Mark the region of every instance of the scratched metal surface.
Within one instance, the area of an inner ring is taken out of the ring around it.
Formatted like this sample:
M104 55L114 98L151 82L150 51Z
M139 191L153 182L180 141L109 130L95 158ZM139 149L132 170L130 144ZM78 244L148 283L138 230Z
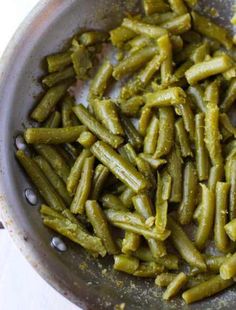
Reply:
M51 285L76 304L86 309L113 309L115 304L126 303L127 309L165 309L229 309L234 307L236 303L236 294L234 289L230 289L225 292L205 301L189 306L184 305L180 298L168 303L162 301L162 291L153 285L153 280L134 279L111 270L112 261L108 258L99 260L92 259L80 248L67 241L68 251L64 253L56 252L50 245L50 240L54 234L42 225L37 207L30 206L26 201L23 194L25 188L31 187L28 181L14 158L14 137L21 132L29 111L33 107L34 99L42 90L37 80L43 73L43 69L39 65L40 60L46 55L59 50L68 37L81 28L98 29L110 29L119 23L125 11L137 9L139 1L103 0L41 0L39 4L19 29L9 46L1 61L0 68L0 137L1 209L5 227L7 228L23 253L35 268ZM226 24L231 13L231 4L235 1L209 1L203 0L197 10L202 11L203 6L215 6L219 12L221 17L216 19L222 24ZM83 87L79 96L83 97Z

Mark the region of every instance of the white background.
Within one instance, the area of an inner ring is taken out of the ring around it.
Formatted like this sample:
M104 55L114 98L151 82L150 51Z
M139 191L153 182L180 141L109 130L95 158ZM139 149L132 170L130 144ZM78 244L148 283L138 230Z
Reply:
M0 309L9 310L79 310L79 308L75 306L63 297L52 288L38 275L21 254L12 241L5 230L0 230ZM1 55L16 29L21 22L38 1L39 0L0 0L0 55Z

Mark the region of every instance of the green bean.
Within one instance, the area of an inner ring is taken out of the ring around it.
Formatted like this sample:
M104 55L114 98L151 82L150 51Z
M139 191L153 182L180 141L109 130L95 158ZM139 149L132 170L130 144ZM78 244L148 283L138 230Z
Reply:
M107 194L103 195L101 200L102 200L103 207L111 209L116 210L126 211L127 210L127 206L124 204L123 203L120 198L112 194Z
M143 21L146 23L150 24L159 25L174 18L177 15L173 12L166 12L164 13L155 13L148 16L143 17Z
M150 154L152 154L155 152L158 138L159 130L159 121L155 114L154 114L151 119L149 126L148 126L146 135L144 141L144 149L143 147L144 153Z
M94 231L97 237L99 237L102 241L106 249L109 254L117 254L118 250L116 245L114 241L108 224L105 216L101 208L98 203L94 200L88 200L85 205L86 213L90 223L92 224Z
M201 204L199 204L196 208L193 215L193 219L195 220L198 225L199 225L201 218L201 212L202 214L201 209Z
M231 279L231 278L235 277L236 273L236 268L235 270L236 262L236 253L234 253L234 254L226 259L223 263L220 268L220 277L225 280Z
M173 11L177 14L175 15L182 15L187 13L188 11L188 10L183 1L184 0L169 0L170 5L172 10Z
M174 134L174 114L172 108L168 107L163 107L159 109L159 135L155 152L153 156L154 158L158 158L163 156L169 153L171 148L173 144Z
M42 122L46 120L46 119L57 104L62 98L65 95L68 88L71 83L67 82L60 84L53 87L47 90L47 91L41 100L31 113L31 118L39 122Z
M193 156L190 145L190 142L186 131L184 125L183 119L181 117L175 124L175 128L178 142L179 142L180 147L181 151L183 157Z
M140 246L134 254L134 255L142 261L151 262L153 261L157 263L158 264L163 265L166 269L171 270L177 270L178 268L178 258L177 256L172 254L168 254L162 257L153 257L152 253L150 251L147 247L144 247Z
M194 86L190 86L187 91L188 96L189 95L192 100L192 101L200 111L201 112L206 113L206 103L204 101L204 94L203 90L200 85L196 85Z
M113 267L116 271L117 270L130 274L132 274L138 269L139 265L139 261L137 258L122 254L120 255L114 255L114 263Z
M178 213L179 222L183 225L189 224L192 220L193 215L195 208L197 200L198 188L198 182L197 173L194 165L192 162L188 162L185 166L184 173L183 198L179 208Z
M217 272L218 274L221 265L222 265L227 258L227 256L217 256L205 255L205 259L207 266L208 270L212 272Z
M221 124L222 125L223 125L225 129L231 133L234 137L235 139L236 137L236 127L234 127L229 118L227 114L225 113L221 113L219 116L219 120Z
M62 178L62 179L66 184L67 180L67 179L70 173L70 169L65 160L55 147L48 145L39 144L35 144L34 147L36 149L37 153L43 156L49 163L54 169L58 176Z
M68 206L69 206L72 200L72 199L69 194L63 181L62 180L55 172L52 168L50 164L48 163L46 159L45 159L41 156L36 156L34 159L34 160L38 165L57 192L62 198L67 205Z
M91 152L106 166L107 166L110 171L119 179L129 187L135 192L139 192L141 190L147 188L148 184L144 177L127 161L120 156L116 151L112 149L109 145L102 141L97 141L91 148Z
M180 52L181 51L182 51L184 43L181 36L179 35L171 35L170 38L171 43L174 55L175 54L176 54Z
M61 116L60 112L56 111L54 111L48 118L44 123L44 127L47 128L58 128L60 126L61 120Z
M71 154L71 153L68 152L64 146L69 145L65 143L63 147L62 145L47 145L50 146L56 150L65 162L69 167L70 169L73 166L74 162L74 158ZM42 146L47 146L44 144L42 144ZM34 148L36 145L37 144L34 144Z
M124 239L122 241L122 253L127 254L127 255L131 253L129 252L133 252L137 250L140 244L141 239L140 235L134 233L126 230Z
M231 68L232 64L230 58L226 55L222 56L221 56L210 59L196 64L191 67L186 71L185 76L187 80L190 85L194 85L200 81L217 74L219 74Z
M234 219L236 216L236 159L235 156L232 160L231 168L230 179L230 184L229 201L229 210L230 220Z
M146 133L149 123L150 120L152 115L152 112L151 108L147 107L148 106L144 106L141 111L141 114L139 120L139 131L142 136L145 136L146 134Z
M110 38L113 46L115 46L119 48L127 41L131 39L136 36L136 34L135 32L131 30L126 28L127 27L120 26L110 31Z
M152 15L154 13L161 13L169 11L169 5L167 4L162 0L157 0L159 1L153 0L143 0L143 7L146 15Z
M181 81L181 78L182 80L185 76L185 73L193 64L192 60L186 60L185 62L178 67L171 78L171 81L172 83Z
M156 202L156 215L155 226L156 224L157 231L164 232L166 228L167 220L168 205L167 201L162 201L157 204Z
M71 194L73 194L79 182L80 177L82 172L82 169L85 159L91 155L91 152L88 150L84 149L77 158L73 166L67 179L67 184L66 182L68 192Z
M193 287L183 293L182 296L185 302L188 304L201 300L207 297L209 297L221 291L230 286L234 283L233 280L224 280L218 275Z
M175 17L169 21L163 22L165 23L160 24L160 28L161 27L167 30L171 33L177 35L181 34L191 29L191 17L189 13L183 15Z
M158 38L167 33L167 30L157 26L148 24L138 21L134 19L124 18L122 23L122 27L123 26L133 31L138 34L143 34L155 39Z
M61 112L62 114L62 123L63 127L71 127L77 125L79 123L77 118L73 112L72 107L75 103L75 101L71 96L67 96L63 99L62 104Z
M235 154L236 146L236 140L232 140L232 141L225 145L224 150L224 154L227 158L228 157L233 154Z
M195 139L196 159L196 163L199 181L203 181L208 179L209 167L208 153L205 145L204 136L204 128L205 118L203 113L200 113L195 115L195 122L196 134Z
M66 207L64 202L62 199L48 180L36 162L25 154L24 151L20 150L16 152L16 154L17 158L29 177L47 204L51 207L56 210L61 211Z
M77 77L77 79L82 80L86 80L88 76L87 77L88 72L92 67L92 62L90 58L90 55L88 50L84 45L80 45L76 40L73 40L72 45L73 43L73 53L71 54L72 64L73 62L73 67Z
M153 169L157 169L161 166L167 163L167 160L163 159L156 159L154 158L150 155L142 153L140 153L139 156L140 157L149 163L149 164Z
M216 212L215 216L214 233L214 238L215 244L217 249L222 252L226 252L228 249L229 244L229 240L224 228L226 224L227 218L227 214L228 196L230 185L227 183L221 182L217 182L216 187Z
M214 223L215 211L215 200L214 193L207 188L206 185L201 184L202 191L201 210L201 217L199 225L197 231L195 239L195 243L196 245L199 249L203 249L212 232Z
M175 247L183 259L191 266L196 267L203 271L206 271L206 265L203 258L201 254L195 247L181 227L177 224L171 216L169 216L168 219L168 226L171 231L171 235L170 237Z
M117 135L123 135L124 133L123 129L120 122L115 104L109 99L101 100L96 99L95 101L94 99L92 105L94 113L96 117L112 134Z
M93 182L92 184L91 199L96 200L98 199L103 189L105 182L106 182L109 175L109 171L107 167L106 167L101 164L98 164L96 168L94 174Z
M224 169L222 165L215 165L217 166L212 166L210 170L208 183L208 187L211 191L215 191L217 182L221 181L223 177L224 173Z
M126 187L126 189L121 193L119 197L122 202L127 208L131 208L133 203L132 202L132 198L135 194L135 193L130 187Z
M133 124L128 118L123 115L120 115L120 120L123 127L126 135L130 144L136 149L139 150L143 144L143 139Z
M158 263L152 262L147 262L143 263L140 263L138 269L132 274L135 276L140 277L155 278L159 273L163 272L164 268L163 266L156 264Z
M96 74L90 84L90 88L89 93L92 98L95 97L102 98L107 87L109 81L112 75L113 69L113 67L109 60L105 60L99 68Z
M132 197L132 201L135 209L137 213L138 213L142 216L147 220L149 218L153 216L153 208L152 203L150 197L146 194L140 194Z
M227 112L231 107L234 102L235 102L236 98L236 78L233 78L231 81L229 86L226 91L224 99L220 107L222 111Z
M108 38L108 34L103 32L95 31L88 31L90 32L86 32L80 35L79 39L80 43L84 45L85 46L95 45L96 44L105 42Z
M179 147L175 145L168 156L167 165L167 170L171 177L172 182L171 191L170 201L173 202L181 202L182 198L182 177L183 179L182 172L182 161L180 152Z
M106 251L104 247L100 238L91 235L83 229L77 224L70 221L69 219L65 218L52 218L47 216L43 216L43 220L44 224L62 235L70 239L76 243L80 245L90 252L92 254L97 256L98 254L102 256L103 258L106 254Z
M147 108L148 107L163 107L181 104L184 104L186 101L186 95L182 88L178 87L170 87L170 88L162 90L157 91L159 92L149 93L145 94L145 99Z
M74 127L58 128L27 128L24 134L25 141L29 144L59 144L66 143L75 142L80 135L85 129L85 126L72 126Z
M220 26L214 23L207 18L200 15L195 12L192 12L193 26L194 30L205 36L218 41L228 49L232 48L232 40L229 36L228 31Z
M66 51L66 52L59 53L47 56L46 59L48 67L48 72L51 73L56 71L60 71L66 67L66 66L70 65L72 61L71 58L71 53L70 51Z
M135 37L134 38L127 42L127 45L132 52L144 47L150 45L151 41L152 42L150 38L148 36L144 35L140 35Z
M143 88L146 87L151 80L154 75L159 69L161 65L161 62L163 58L163 55L155 55L147 64L145 68L138 74L137 78L140 83L141 86L139 87ZM157 41L159 42L159 41L161 38Z
M61 82L65 80L70 79L75 77L75 73L73 67L71 66L69 67L62 70L64 71L55 72L48 75L43 78L42 83L49 87L52 87Z
M136 165L136 159L137 155L133 147L130 143L126 143L125 145L120 148L119 149L120 154L125 158L131 163L134 165Z
M213 97L212 100L207 103L207 109L205 117L205 142L213 165L218 165L222 164L223 159L222 156L220 140L221 138L219 130L219 109L217 105L218 101L218 99L217 98L215 103ZM212 89L212 91L214 95L212 96L216 96L218 89L214 81L213 83L208 86L208 89Z
M139 172L142 173L142 174L151 185L154 189L156 185L156 179L152 168L150 164L144 159L140 157L136 157L136 165Z
M120 106L121 112L125 115L129 117L137 116L138 112L139 114L140 109L144 104L144 100L143 96L136 96L132 97L126 101L121 100L120 102Z
M176 278L177 274L169 273L161 273L161 274L157 276L155 280L155 284L160 287L166 287Z
M95 143L97 139L96 138L91 132L87 131L83 131L80 135L78 139L77 138L77 142L78 142L85 148L89 148Z
M227 234L231 240L235 242L236 240L236 219L234 219L232 220L224 226L224 228Z
M161 64L161 83L164 85L169 85L171 77L173 72L173 68L172 63L173 62L172 57L172 47L170 39L168 35L168 34L159 38L157 42L160 50L160 55L163 60Z
M169 300L172 297L178 294L178 293L183 287L187 282L188 280L187 276L182 272L178 274L168 286L166 290L163 295L163 299L165 300Z
M188 60L191 56L194 51L200 46L200 43L191 43L187 45L186 45L184 49L177 53L175 57L175 62L178 63L182 63L184 61Z
M175 107L175 110L176 114L182 116L185 128L189 135L191 141L194 141L195 137L195 130L194 115L190 105L190 103L188 99L187 102L185 104L181 104Z
M82 104L81 104L74 106L73 110L81 122L94 134L99 138L103 140L108 143L115 148L117 148L123 142L123 138L120 137L111 133L101 124L94 118Z
M145 47L135 52L127 57L116 65L113 71L113 76L117 81L125 76L133 73L144 65L151 59L152 59L157 52L157 47L153 46L148 46L150 47Z
M170 234L170 233L167 229L164 233L160 233L155 230L151 229L145 222L145 218L141 216L136 213L134 213L118 210L114 210L110 209L104 211L108 220L113 226L142 235L147 239L152 238L152 239L164 241Z

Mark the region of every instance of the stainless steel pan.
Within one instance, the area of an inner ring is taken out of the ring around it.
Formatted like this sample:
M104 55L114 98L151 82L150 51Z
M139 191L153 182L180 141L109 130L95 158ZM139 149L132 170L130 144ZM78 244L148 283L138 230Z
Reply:
M40 0L39 4L30 14L20 27L10 43L0 63L0 162L1 184L1 208L4 225L9 231L22 252L43 278L62 294L76 304L85 309L113 309L115 304L126 303L126 309L192 309L230 309L236 306L236 291L232 289L215 297L193 305L190 307L184 306L182 301L178 299L170 303L163 302L161 298L162 292L150 281L132 278L123 274L112 271L111 266L112 262L108 259L95 260L91 258L79 247L66 240L68 251L61 253L51 247L50 242L54 234L43 226L39 215L38 208L27 203L23 191L31 186L16 161L14 155L14 139L23 129L23 123L27 125L27 115L34 102L34 97L40 93L41 89L37 79L44 73L39 64L44 56L60 49L64 41L80 28L99 29L110 29L119 23L125 11L138 10L140 1L134 0ZM203 6L216 7L220 15L217 19L222 24L227 24L234 0L216 0L212 1L201 1L200 11Z

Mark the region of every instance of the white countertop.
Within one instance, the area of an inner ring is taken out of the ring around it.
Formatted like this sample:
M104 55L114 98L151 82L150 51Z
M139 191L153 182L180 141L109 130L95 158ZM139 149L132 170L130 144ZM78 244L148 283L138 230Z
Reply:
M35 272L13 243L6 230L0 230L0 309L9 310L79 310L79 308L72 304L58 293L51 287ZM20 23L39 0L0 0L0 56Z

